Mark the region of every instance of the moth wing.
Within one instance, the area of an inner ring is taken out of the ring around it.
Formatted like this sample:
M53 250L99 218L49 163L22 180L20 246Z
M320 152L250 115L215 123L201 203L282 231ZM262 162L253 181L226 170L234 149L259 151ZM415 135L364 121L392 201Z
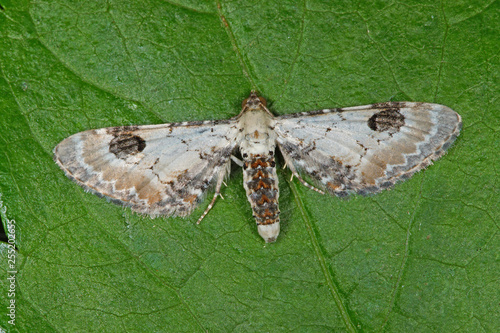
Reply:
M304 172L317 181L318 186L335 195L344 196L352 192L363 194L377 192L393 185L396 181L406 179L427 166L440 157L458 136L461 128L461 117L448 107L438 104L406 102L391 102L363 106L307 112L277 117L275 130L278 136L277 142L287 163Z
M236 144L236 125L230 120L225 121L199 122L140 126L111 127L81 132L66 138L54 148L54 160L65 172L67 176L89 191L107 198L116 203L130 207L135 211L153 216L164 215L184 216L190 213L201 200L204 193L215 181L229 172L230 156Z

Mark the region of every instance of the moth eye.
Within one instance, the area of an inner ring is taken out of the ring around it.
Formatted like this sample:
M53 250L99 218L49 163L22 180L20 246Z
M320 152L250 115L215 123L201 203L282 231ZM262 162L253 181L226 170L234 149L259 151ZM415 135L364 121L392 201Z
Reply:
M258 97L261 103L265 106L267 106L267 102L265 98L261 97Z

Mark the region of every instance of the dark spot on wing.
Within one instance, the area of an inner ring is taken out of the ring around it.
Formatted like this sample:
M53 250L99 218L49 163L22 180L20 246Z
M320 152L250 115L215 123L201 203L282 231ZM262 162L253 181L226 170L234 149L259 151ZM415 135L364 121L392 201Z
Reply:
M392 134L399 132L400 128L405 125L405 117L401 114L397 108L391 108L378 112L371 116L367 123L369 128L374 131L383 132L387 131Z
M141 152L145 149L146 145L145 140L140 137L136 135L126 134L122 134L117 136L110 142L109 151L114 154L117 158L122 159L126 159L129 155L134 155Z

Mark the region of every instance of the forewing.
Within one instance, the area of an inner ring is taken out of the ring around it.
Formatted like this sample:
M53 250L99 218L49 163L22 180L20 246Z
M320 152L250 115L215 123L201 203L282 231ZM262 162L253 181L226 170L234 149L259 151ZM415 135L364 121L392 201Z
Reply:
M319 186L336 195L343 196L353 192L364 194L379 191L393 185L396 181L406 179L441 156L459 134L461 127L461 117L447 106L427 103L399 102L390 102L363 106L307 112L277 117L275 130L278 135L277 141L285 159L317 181Z
M173 215L184 216L190 213L201 200L204 193L218 177L223 177L229 164L231 152L235 148L236 126L232 120L153 125L116 127L85 131L68 137L53 149L55 161L65 171L66 175L87 190L110 199L116 203L131 207L135 211L153 216L164 215Z

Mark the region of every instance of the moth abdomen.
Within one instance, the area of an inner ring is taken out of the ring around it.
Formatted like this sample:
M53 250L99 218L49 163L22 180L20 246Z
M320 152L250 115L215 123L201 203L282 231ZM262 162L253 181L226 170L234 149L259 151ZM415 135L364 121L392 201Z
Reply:
M245 161L246 168L243 169L244 185L248 199L251 205L258 228L259 234L268 242L274 242L279 233L279 215L280 213L278 203L279 194L278 181L275 164L274 156L247 154Z

